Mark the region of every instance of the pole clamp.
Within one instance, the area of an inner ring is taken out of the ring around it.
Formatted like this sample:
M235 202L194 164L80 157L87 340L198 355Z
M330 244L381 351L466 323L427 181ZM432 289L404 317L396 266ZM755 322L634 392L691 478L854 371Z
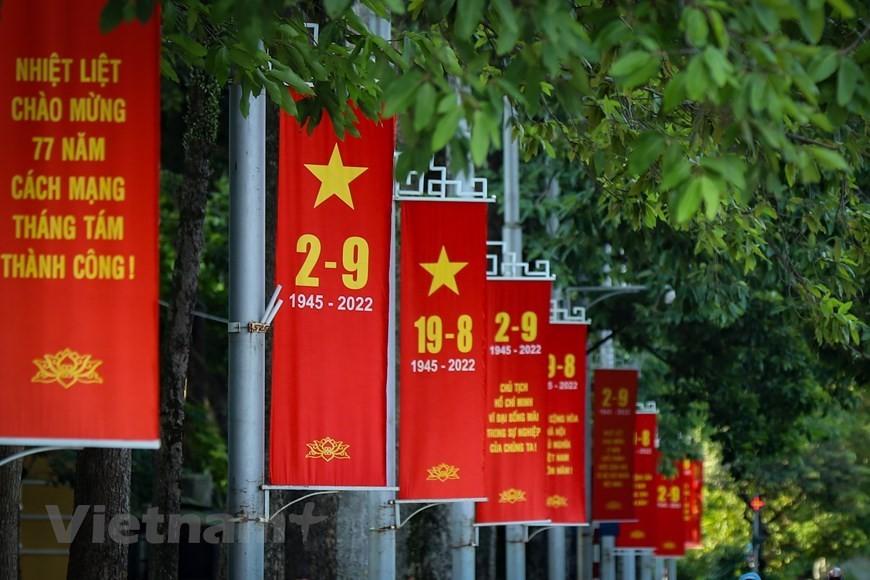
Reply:
M239 322L229 322L227 331L231 334L236 333L240 333L244 330L250 333L267 333L270 329L272 325L253 321L246 324Z

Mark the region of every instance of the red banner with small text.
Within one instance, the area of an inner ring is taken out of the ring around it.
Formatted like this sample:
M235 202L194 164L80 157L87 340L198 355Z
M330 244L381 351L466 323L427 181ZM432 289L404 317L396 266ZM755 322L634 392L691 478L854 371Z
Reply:
M592 518L597 521L630 521L635 520L633 498L633 491L635 410L638 384L638 371L631 369L595 369L593 379L593 469Z
M400 360L399 499L441 500L484 497L483 472L487 329L486 318L486 202L401 201Z
M486 416L486 441L484 469L487 502L477 504L476 521L481 524L545 521L550 515L547 507L546 446L545 440L547 361L542 345L542 334L548 327L551 281L528 279L488 279L487 287L488 335L490 339L487 361Z
M548 489L547 504L550 522L564 524L588 524L585 477L586 355L587 325L583 323L552 321L543 337L548 360L547 401L547 469Z
M688 460L683 463L683 471L686 506L684 510L684 520L686 524L686 549L696 549L702 547L702 541L701 524L703 509L703 462L699 460Z
M0 337L0 364L3 370L0 392L0 442L14 444L102 447L158 447L159 441L158 312L158 215L160 123L160 15L157 9L148 21L122 23L105 35L99 28L104 1L5 0L0 9L0 182L6 187L0 201L0 311L6 330Z
M685 526L683 510L683 475L678 461L675 472L669 477L657 472L655 479L656 509L656 543L654 551L656 556L685 556Z
M636 521L620 524L620 533L615 542L618 548L651 549L655 548L655 519L656 509L654 483L656 471L656 451L655 447L657 428L657 414L653 412L637 412L635 420L633 492L635 516Z
M394 120L375 122L358 113L358 137L337 138L327 116L310 135L292 116L281 114L280 131L276 281L283 286L284 305L274 320L274 333L270 463L272 485L340 487L378 487L386 485L386 401L393 172Z

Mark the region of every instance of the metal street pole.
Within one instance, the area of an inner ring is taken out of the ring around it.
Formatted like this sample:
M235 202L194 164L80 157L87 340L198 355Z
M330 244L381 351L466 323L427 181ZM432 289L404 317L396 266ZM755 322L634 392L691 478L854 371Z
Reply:
M635 566L635 558L636 554L634 549L627 549L621 554L622 562L622 580L635 580L636 573Z
M475 562L475 502L453 502L448 505L448 539L451 557L451 577L455 580L474 580L476 575ZM456 176L462 184L461 191L474 191L474 167L469 158L464 172ZM468 135L468 128L463 118L459 130Z
M601 550L601 580L615 580L615 556L614 552L615 548L615 536L600 534Z
M548 577L552 580L562 580L567 577L566 526L556 526L547 531L548 547ZM553 177L549 180L548 195L551 200L557 200L560 194L560 186L557 178ZM547 226L547 231L550 236L555 236L559 226L559 220L556 214L551 214L548 219ZM561 290L553 288L553 299L558 302L562 300Z
M567 578L566 561L566 530L565 526L557 526L547 531L548 535L548 578L551 580L562 580Z
M653 556L654 564L654 574L653 576L654 580L661 580L664 576L664 569L665 558Z
M677 580L677 558L668 558L667 561L668 576L668 580Z
M525 540L524 527L521 525L506 525L506 580L525 580Z
M451 577L455 580L475 580L475 572L474 520L475 516L475 502L454 502L449 504L449 510L448 517L450 550L452 562Z
M509 103L505 98L503 137L504 210L503 245L505 256L513 256L516 263L522 262L522 233L519 214L519 151L518 142L514 140L509 122L511 111ZM506 525L506 563L508 580L525 580L525 546L523 525Z
M369 549L368 568L368 578L390 580L396 577L396 535L397 525L394 507L395 491L372 491L368 494ZM388 344L387 400L387 447L386 451L387 469L387 487L394 487L396 480L396 385L395 367L396 355L395 333L396 323L395 284L396 272L395 255L391 252L390 263L390 291ZM391 35L391 21L379 17L360 2L356 2L354 9L374 34L388 40ZM392 218L391 247L395 247L395 216Z
M761 544L760 508L754 511L752 531L753 560L756 572L760 570Z
M652 580L653 566L653 557L651 553L647 552L642 552L640 558L640 580Z
M265 333L248 323L261 320L264 311L265 293L265 95L249 96L250 110L246 118L241 113L242 87L234 84L230 89L230 212L229 235L229 309L230 331L228 341L229 356L228 407L229 509L234 518L233 535L228 547L228 575L231 580L253 580L264 578L265 494L261 487L264 483L265 382Z

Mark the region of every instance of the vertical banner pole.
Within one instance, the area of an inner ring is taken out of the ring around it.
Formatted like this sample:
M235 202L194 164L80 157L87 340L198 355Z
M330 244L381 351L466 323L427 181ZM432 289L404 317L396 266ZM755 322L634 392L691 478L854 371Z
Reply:
M677 580L677 558L669 558L667 560L668 580Z
M615 580L615 559L614 555L615 543L615 536L609 535L601 534L600 538L601 546L601 580Z
M656 580L661 580L664 576L664 570L665 558L655 556L653 557L654 563L654 569L653 578Z
M475 580L474 518L475 514L475 507L473 502L456 502L450 504L448 517L452 562L452 579L457 580Z
M229 316L231 321L240 323L238 332L229 333L229 427L228 446L229 468L229 509L234 518L233 536L228 548L228 575L231 580L261 579L264 573L265 509L264 492L261 487L264 482L265 382L265 333L248 331L248 322L259 321L263 313L265 293L265 95L251 96L249 114L246 119L239 109L243 93L240 85L233 85L230 90L230 194L229 257L230 281Z
M475 517L475 504L471 502L456 502L450 504L448 510L448 528L452 566L451 570L452 576L455 580L475 580L476 575L475 554L475 533L474 529ZM461 183L461 191L474 191L474 167L469 158L465 173L456 176ZM468 132L467 124L463 118L462 123L465 131Z
M369 519L371 531L369 538L369 557L368 566L369 578L392 579L396 577L396 531L398 523L395 519L394 502L396 498L395 491L371 491L369 495ZM396 360L397 347L395 339L396 329L396 309L395 292L396 272L395 251L396 245L395 202L392 206L394 214L391 220L391 236L390 275L387 370L386 400L387 406L386 462L387 470L387 486L394 487L396 483ZM391 38L391 22L378 16L360 2L356 2L355 9L373 33L387 40Z
M653 556L648 552L642 552L640 558L640 580L652 580L653 564Z
M623 580L635 580L635 550L631 549L627 549L622 554L622 576Z
M369 495L369 515L370 525L368 569L369 577L388 580L396 577L396 533L397 525L394 507L395 491L371 491ZM390 276L388 335L386 402L387 406L386 465L387 470L386 483L388 487L396 487L396 356L397 348L395 339L396 327L396 306L395 293L396 265L395 252L390 253ZM391 248L396 248L395 204L392 204L394 214L391 220Z
M548 530L547 534L548 540L548 577L553 580L567 578L566 528L561 525ZM552 200L557 200L560 193L558 178L552 177L549 184L548 196ZM555 214L551 214L547 223L547 231L550 236L555 236L559 225L559 220ZM554 288L553 299L558 302L561 298L560 291ZM586 344L582 346L585 353ZM586 508L589 509L589 503Z
M522 233L519 221L519 180L518 176L519 154L518 142L513 138L512 129L510 122L511 110L509 102L505 99L505 106L503 130L504 157L503 162L504 188L504 213L503 242L506 261L513 261L518 263L522 261ZM507 525L506 530L506 554L508 580L525 580L525 544L523 540L524 531L521 525ZM513 254L513 259L508 258Z
M522 525L515 524L506 526L506 580L525 580L525 531Z
M558 580L567 578L566 561L566 526L558 526L548 530L548 577L552 580Z

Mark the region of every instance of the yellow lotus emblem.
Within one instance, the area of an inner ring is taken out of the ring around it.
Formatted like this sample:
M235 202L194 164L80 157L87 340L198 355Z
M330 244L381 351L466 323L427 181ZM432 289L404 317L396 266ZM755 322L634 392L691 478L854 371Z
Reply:
M616 500L612 500L612 501L607 502L605 506L605 509L612 510L621 509L622 505L620 501Z
M96 371L97 367L103 363L99 360L92 359L90 355L82 355L68 348L53 355L47 354L40 360L32 360L39 370L30 381L36 383L52 383L56 382L66 389L77 383L103 383L103 380Z
M640 530L635 530L630 533L629 537L632 539L645 539L646 535L644 531Z
M345 444L341 441L334 440L330 436L305 445L310 449L305 458L322 459L328 462L334 459L351 459L347 452L350 444Z
M444 463L439 464L439 465L428 468L427 472L428 472L427 480L436 480L442 482L446 482L447 480L460 479L458 473L459 469L455 466Z
M563 508L568 506L568 500L566 497L558 495L551 495L546 500L546 506L550 508Z
M525 492L521 490L513 488L510 488L500 492L498 502L501 503L508 503L512 504L526 501Z
M672 541L667 541L663 543L663 548L666 549L670 550L676 548L676 543Z

